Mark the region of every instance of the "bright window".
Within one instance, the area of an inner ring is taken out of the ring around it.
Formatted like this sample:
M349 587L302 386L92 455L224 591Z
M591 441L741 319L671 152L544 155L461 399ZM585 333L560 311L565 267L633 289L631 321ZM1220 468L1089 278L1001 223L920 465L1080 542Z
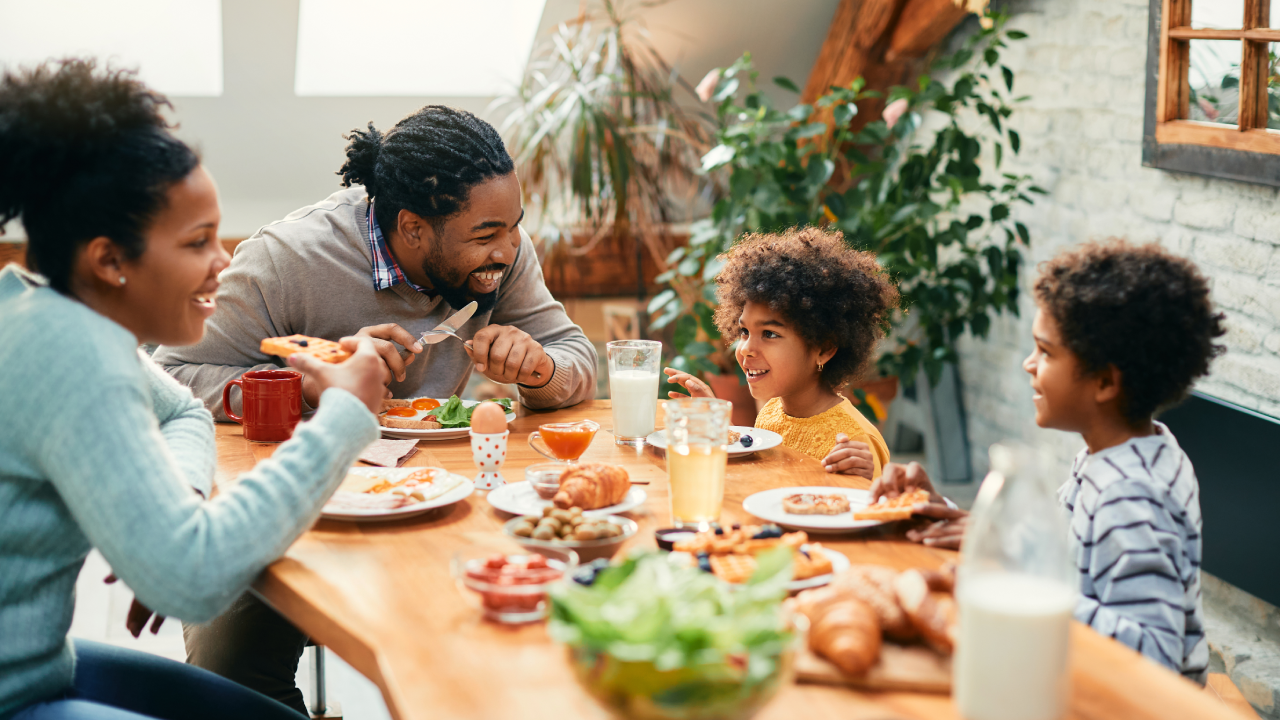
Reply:
M140 78L153 88L171 96L220 96L223 91L222 18L220 0L30 0L0 0L0 64L6 69L37 64L53 58L92 56L121 68L138 69Z
M1149 166L1280 186L1280 24L1280 0L1151 0L1152 19L1149 56L1146 130L1144 134L1143 162Z
M546 0L365 0L357 4L341 0L300 0L295 85L295 93L304 96L493 96L510 91L518 84L532 47Z

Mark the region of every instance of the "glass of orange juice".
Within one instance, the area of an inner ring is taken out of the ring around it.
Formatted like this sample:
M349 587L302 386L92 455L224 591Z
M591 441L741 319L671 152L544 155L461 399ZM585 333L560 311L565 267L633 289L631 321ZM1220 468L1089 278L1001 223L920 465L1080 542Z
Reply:
M716 528L724 500L725 478L727 463L727 445L732 403L726 400L697 398L670 400L665 403L667 448L666 453L670 485L671 513L674 527L707 530Z
M592 420L581 420L581 421L562 423L551 423L540 425L537 431L531 433L528 439L529 445L537 452L548 458L573 464L581 457L589 446L600 426Z

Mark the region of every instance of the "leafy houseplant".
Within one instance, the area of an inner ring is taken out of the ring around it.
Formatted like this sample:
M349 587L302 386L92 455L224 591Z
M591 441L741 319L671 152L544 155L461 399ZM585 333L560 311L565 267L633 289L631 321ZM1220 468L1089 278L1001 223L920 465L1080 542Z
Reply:
M643 243L656 266L665 269L665 259L675 243L667 226L685 210L671 201L683 193L692 197L706 181L698 175L699 157L709 146L709 122L685 109L677 100L677 91L692 92L649 42L628 6L647 7L655 3L623 0L600 0L600 12L580 15L573 23L563 24L535 54L515 95L495 101L495 107L509 108L501 129L510 141L531 218L543 225L537 234L551 243L551 255L584 256L604 240Z
M722 72L711 100L717 103L717 144L702 157L702 171L721 178L727 190L708 218L693 224L689 246L674 249L666 259L670 269L657 278L668 285L648 306L655 330L674 323L675 367L701 375L740 371L712 321L719 256L745 232L770 232L805 223L839 229L851 246L874 253L899 286L904 308L894 319L891 346L876 360L879 371L911 384L921 366L935 384L945 364L957 360L955 342L967 328L977 337L986 337L993 312L1018 312L1019 245L1030 243L1028 228L1011 218L1011 206L1033 202L1029 193L1044 193L1026 176L1004 172L994 183L984 178L978 159L988 151L999 169L1006 147L1017 154L1021 138L1006 123L1013 110L1013 71L1000 63L1000 50L1026 34L1004 29L1007 16L995 14L990 28L983 27L953 55L936 60L930 69L958 71L950 84L922 75L915 87L895 87L888 93L885 118L850 131L858 101L871 96L860 77L847 87L834 87L814 103L819 109L830 108L835 128L811 120L816 107L803 103L781 112L759 88L749 53ZM913 143L926 113L940 114L943 124L924 145ZM776 84L794 92L798 88L786 78L775 78ZM965 128L976 115L977 130Z

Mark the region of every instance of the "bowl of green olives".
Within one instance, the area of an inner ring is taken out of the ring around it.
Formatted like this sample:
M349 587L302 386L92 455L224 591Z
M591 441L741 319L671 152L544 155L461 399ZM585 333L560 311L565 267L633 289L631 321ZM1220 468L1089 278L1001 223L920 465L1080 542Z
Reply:
M614 515L602 517L583 516L581 508L575 507L568 509L546 507L540 516L519 516L511 519L504 525L503 532L513 538L526 549L535 552L545 548L573 549L583 563L600 558L611 558L623 544L637 532L638 526L634 521L624 517Z

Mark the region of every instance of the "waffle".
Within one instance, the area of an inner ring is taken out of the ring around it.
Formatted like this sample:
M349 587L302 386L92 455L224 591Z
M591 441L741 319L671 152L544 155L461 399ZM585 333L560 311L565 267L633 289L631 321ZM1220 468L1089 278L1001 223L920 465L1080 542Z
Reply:
M853 520L865 520L888 521L908 519L912 514L912 507L917 504L929 502L929 495L927 491L918 489L898 496L892 499L881 498L879 502L864 509L853 513Z
M709 559L713 574L725 582L734 583L742 583L749 579L754 572L757 565L756 560L753 556L741 554L720 554L711 555Z
M804 551L796 553L794 559L794 579L799 580L808 579L833 572L833 565L830 559L822 550L821 543L812 543Z
M786 533L780 538L751 539L764 528L758 525L748 525L736 530L726 530L721 536L711 532L698 533L693 539L675 542L673 549L677 551L686 552L696 555L703 552L711 554L741 554L754 555L780 545L798 547L809 540L805 532Z

